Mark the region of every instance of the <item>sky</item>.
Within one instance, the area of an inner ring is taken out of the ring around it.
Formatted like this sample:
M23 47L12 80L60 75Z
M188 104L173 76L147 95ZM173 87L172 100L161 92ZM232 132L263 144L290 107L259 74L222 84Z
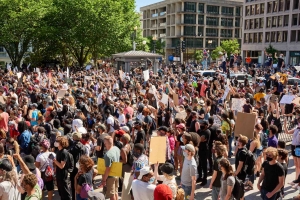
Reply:
M140 12L138 11L140 11L140 7L141 7L155 3L162 1L164 0L135 0L136 2L136 11Z

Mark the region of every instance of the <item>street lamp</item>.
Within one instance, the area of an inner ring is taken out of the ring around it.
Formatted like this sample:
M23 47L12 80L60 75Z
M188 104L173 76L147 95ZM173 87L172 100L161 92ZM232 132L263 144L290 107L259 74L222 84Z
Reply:
M196 53L196 37L199 36L201 37L202 35L201 31L200 33L197 34L199 35L195 34L193 45L194 47L194 63L196 63L195 55Z
M144 40L143 42L142 40L143 47L143 51L145 51L145 46L147 42Z
M156 43L157 39L156 36L153 36L152 41L153 39L153 53L156 53Z
M136 49L136 42L135 44L136 32L138 27L136 26L134 27L133 40L133 51L137 50Z

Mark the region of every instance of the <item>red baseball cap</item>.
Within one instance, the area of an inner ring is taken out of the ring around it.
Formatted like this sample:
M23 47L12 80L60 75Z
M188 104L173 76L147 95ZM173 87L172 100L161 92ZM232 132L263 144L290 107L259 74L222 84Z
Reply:
M172 190L171 189L168 185L162 184L161 184L157 186L154 191L154 200L172 200L173 198Z

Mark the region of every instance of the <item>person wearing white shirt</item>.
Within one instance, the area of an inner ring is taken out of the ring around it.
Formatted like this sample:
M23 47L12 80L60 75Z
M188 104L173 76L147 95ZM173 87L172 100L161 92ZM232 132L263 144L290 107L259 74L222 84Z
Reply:
M132 190L133 196L135 200L153 200L154 198L154 191L156 187L153 183L155 180L154 174L150 167L148 165L147 167L143 167L140 171L140 173L138 177L138 179L133 180L132 185Z
M99 93L97 99L97 104L99 108L102 104L103 102L103 101L102 97L103 99L103 94L101 89L98 90Z
M108 132L109 133L113 133L115 131L114 126L114 120L115 120L113 116L111 115L110 110L106 110L105 113L105 114L107 117L106 124Z
M114 90L119 90L119 84L115 81L114 80L113 89Z

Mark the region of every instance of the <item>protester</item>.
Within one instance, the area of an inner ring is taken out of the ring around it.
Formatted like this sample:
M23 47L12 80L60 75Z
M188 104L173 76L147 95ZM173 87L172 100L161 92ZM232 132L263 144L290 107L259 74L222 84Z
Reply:
M220 200L228 200L226 199L232 200L234 199L232 193L235 183L234 175L232 167L229 161L225 158L224 158L220 160L219 165L220 163L220 168L222 172L221 184L220 193Z
M153 200L154 198L154 192L156 187L157 186L153 184L155 180L154 174L150 167L148 166L141 168L138 178L137 176L137 179L133 180L132 185L132 191L134 199L141 200Z

